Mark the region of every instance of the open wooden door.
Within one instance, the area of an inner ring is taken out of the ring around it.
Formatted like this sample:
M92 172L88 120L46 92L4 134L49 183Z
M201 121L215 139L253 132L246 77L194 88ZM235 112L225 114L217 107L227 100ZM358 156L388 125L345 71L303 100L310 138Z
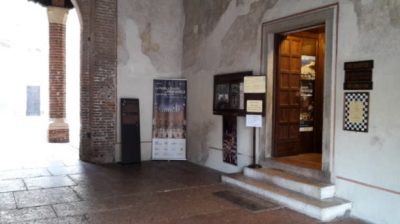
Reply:
M277 53L276 57L277 61L275 83L275 93L274 120L274 129L273 148L272 153L274 157L294 155L298 153L300 149L300 133L299 129L300 109L299 105L300 101L301 55L301 39L296 37L289 36L275 35Z

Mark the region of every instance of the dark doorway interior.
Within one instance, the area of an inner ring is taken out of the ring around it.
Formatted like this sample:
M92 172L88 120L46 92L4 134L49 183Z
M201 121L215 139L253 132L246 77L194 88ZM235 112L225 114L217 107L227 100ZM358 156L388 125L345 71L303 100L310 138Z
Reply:
M308 168L321 169L322 137L323 101L324 59L324 50L325 28L323 24L312 28L299 30L275 35L276 66L274 90L274 113L273 117L274 121L273 147L272 154L275 159L287 163Z

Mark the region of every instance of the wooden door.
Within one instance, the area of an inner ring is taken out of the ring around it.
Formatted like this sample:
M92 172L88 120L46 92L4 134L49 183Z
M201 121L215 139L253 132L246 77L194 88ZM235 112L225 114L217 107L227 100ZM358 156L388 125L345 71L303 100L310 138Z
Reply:
M277 56L276 54L277 67L275 80L275 95L274 118L274 129L273 148L272 153L274 157L293 155L297 154L300 149L299 114L300 114L300 83L301 61L301 39L296 37L288 36L276 35L276 42Z

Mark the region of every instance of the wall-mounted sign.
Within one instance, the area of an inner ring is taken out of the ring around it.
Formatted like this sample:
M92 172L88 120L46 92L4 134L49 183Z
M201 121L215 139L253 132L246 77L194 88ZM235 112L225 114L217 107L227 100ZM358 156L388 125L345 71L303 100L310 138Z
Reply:
M247 116L246 114L246 127L262 127L262 116L260 115L252 115L248 114Z
M247 76L245 77L244 78L244 93L265 93L266 91L266 87L265 76Z
M344 96L344 130L360 132L368 132L368 127L369 105L369 92L347 92Z
M368 61L346 62L344 64L345 76L344 89L347 90L372 90L373 88L372 75L372 70L374 66L373 61L374 60L368 60Z
M255 113L260 113L260 115L263 111L263 101L261 100L247 100L246 103L246 112Z

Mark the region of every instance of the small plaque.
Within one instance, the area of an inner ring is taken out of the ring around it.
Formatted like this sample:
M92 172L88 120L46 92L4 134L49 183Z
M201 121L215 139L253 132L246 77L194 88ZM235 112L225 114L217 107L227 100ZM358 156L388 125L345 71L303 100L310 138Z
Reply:
M372 90L373 88L372 75L373 63L372 59L368 61L348 62L344 63L345 75L344 89L347 90Z
M360 70L371 70L374 66L373 60L367 60L365 61L347 62L344 63L344 68L346 71L353 70L359 71Z
M368 127L369 105L369 92L346 92L344 98L344 130L360 132L368 132Z

